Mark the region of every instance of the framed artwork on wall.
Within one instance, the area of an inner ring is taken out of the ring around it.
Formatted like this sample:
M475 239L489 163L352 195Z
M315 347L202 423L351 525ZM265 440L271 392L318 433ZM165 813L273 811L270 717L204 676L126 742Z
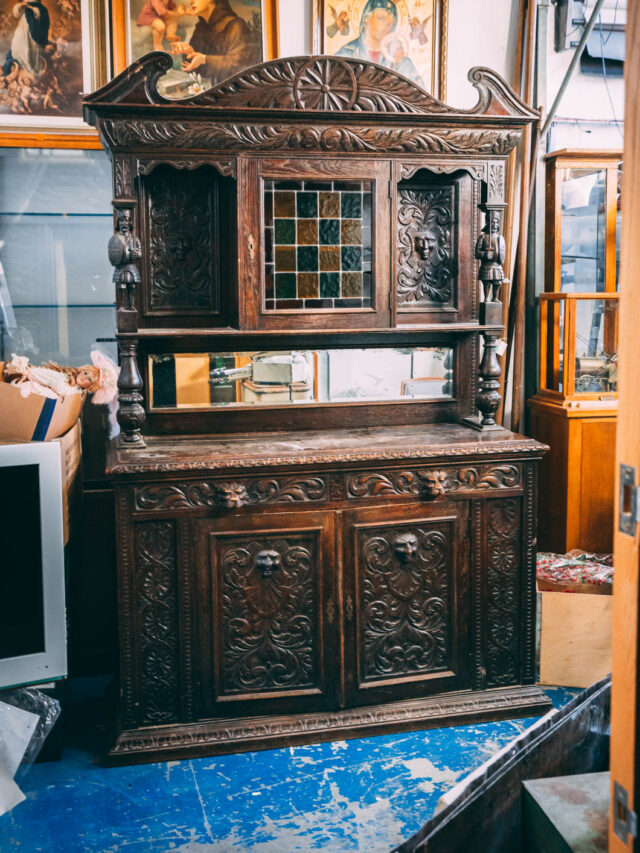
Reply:
M107 81L107 23L105 7L100 0L0 0L0 141L0 145L13 144L12 134L19 131L26 135L25 145L29 136L50 133L57 137L64 135L64 131L90 131L82 120L82 95L99 87ZM4 131L9 131L7 143Z
M118 73L135 60L153 50L164 50L174 56L174 66L159 84L160 90L169 97L185 97L214 85L252 65L278 57L278 0L112 0L113 42L113 57L114 73Z
M315 54L335 55L360 58L377 63L404 75L443 101L446 96L446 55L448 0L313 0L313 50Z

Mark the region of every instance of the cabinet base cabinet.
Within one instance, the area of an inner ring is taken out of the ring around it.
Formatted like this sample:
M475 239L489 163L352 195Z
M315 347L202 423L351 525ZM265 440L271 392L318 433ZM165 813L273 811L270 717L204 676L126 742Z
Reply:
M305 438L306 451L295 452L299 438L227 439L228 465L215 458L220 445L184 439L150 439L146 450L113 449L109 463L116 496L120 633L120 681L116 741L109 755L112 762L143 761L257 749L542 713L551 703L535 685L535 522L536 466L545 446L501 430L479 438L472 429L453 426L407 429L403 434L410 458L398 459L398 430L366 430L354 449L352 432Z

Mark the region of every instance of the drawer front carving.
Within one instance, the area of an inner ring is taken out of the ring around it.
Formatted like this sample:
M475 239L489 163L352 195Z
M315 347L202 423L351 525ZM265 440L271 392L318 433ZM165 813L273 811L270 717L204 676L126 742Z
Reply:
M174 521L155 521L134 525L135 580L140 670L140 715L142 724L155 725L178 720L180 699L179 684L178 597L176 542L176 531Z
M317 534L291 532L281 536L233 536L215 539L215 560L223 621L221 635L221 695L313 687L318 684L318 613L317 567L319 559Z
M487 686L491 687L512 685L520 681L521 620L520 615L522 554L521 499L514 498L488 501L485 509L487 560Z
M450 661L451 607L450 571L452 556L451 527L420 522L406 525L377 527L358 531L358 553L361 577L361 635L362 651L361 676L364 682L447 669Z
M145 511L154 510L172 510L208 508L231 509L258 504L321 502L327 499L327 486L325 478L313 476L291 476L219 481L201 481L172 484L149 485L135 488L135 506L137 510Z
M493 490L517 488L522 487L522 467L516 464L488 464L469 466L444 466L438 469L413 469L376 472L370 471L347 474L345 478L345 491L347 498L410 496L437 497L446 493L471 490Z

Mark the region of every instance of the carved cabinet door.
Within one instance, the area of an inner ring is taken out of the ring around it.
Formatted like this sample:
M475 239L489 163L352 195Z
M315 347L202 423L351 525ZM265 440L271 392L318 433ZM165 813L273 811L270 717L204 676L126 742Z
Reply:
M201 714L205 716L227 716L298 712L334 706L335 656L337 613L333 564L333 516L328 512L273 513L250 513L235 517L202 520L196 523L196 560L199 592L202 597L197 629L199 637L198 660Z
M439 502L431 505L392 507L388 505L349 513L346 522L343 576L345 603L345 645L348 652L346 675L347 704L374 704L394 699L407 699L470 686L467 626L469 609L468 582L469 546L467 502Z

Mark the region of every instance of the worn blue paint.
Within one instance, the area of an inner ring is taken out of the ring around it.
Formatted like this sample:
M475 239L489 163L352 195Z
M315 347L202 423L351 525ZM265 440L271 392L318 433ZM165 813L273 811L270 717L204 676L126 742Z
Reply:
M86 853L142 853L168 851L183 853L284 853L322 851L337 853L387 851L418 829L430 817L441 794L515 737L532 719L483 724L376 737L229 756L119 768L105 768L94 762L99 751L94 729L83 726L78 714L95 723L98 704L84 701L73 704L70 718L71 743L60 762L35 765L21 783L28 800L0 819L0 851ZM548 692L557 707L562 705L579 692L556 687Z

